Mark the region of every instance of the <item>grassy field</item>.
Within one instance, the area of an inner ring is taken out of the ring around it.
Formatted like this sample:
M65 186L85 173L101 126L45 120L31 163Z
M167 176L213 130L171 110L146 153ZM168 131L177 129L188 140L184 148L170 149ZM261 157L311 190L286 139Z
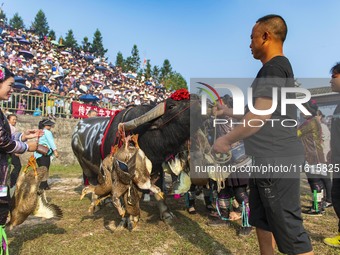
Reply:
M133 232L113 230L108 227L119 222L118 212L114 208L107 206L91 216L87 212L90 203L88 198L81 201L79 199L82 188L81 179L81 171L79 166L69 166L65 167L52 165L50 177L52 181L51 190L47 191L47 195L51 202L58 205L63 209L64 217L60 220L44 220L32 217L8 234L11 255L20 254L67 255L108 254L106 255L135 254L155 255L170 254L214 254L218 255L227 254L260 254L254 230L251 235L244 237L236 236L240 226L240 222L234 222L232 226L210 227L206 225L208 218L202 201L198 200L197 215L189 215L185 210L184 199L175 200L170 197L166 200L177 218L171 226L160 221L156 204L153 199L149 202L141 202L142 213L139 225ZM321 242L323 238L334 234L337 230L337 222L333 208L328 208L324 217L305 217L304 225L310 234L316 254L340 254L340 249L329 248ZM302 181L302 201L304 205L308 205L309 196L308 187L305 181Z

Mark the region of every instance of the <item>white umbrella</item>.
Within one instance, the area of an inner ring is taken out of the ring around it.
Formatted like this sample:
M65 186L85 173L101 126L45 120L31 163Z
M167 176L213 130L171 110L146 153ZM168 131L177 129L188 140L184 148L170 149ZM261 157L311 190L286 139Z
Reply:
M105 94L115 95L114 94L116 93L111 89L104 89L99 92L104 95Z
M61 51L60 53L63 55L71 55L71 53L67 51Z
M56 75L52 75L51 78L57 79L65 77L62 75L58 74Z

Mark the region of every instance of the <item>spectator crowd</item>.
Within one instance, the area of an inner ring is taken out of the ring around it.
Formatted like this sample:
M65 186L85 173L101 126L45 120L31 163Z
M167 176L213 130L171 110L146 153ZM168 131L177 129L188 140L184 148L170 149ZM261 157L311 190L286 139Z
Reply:
M47 37L41 38L31 30L13 29L7 26L0 19L0 64L10 69L15 75L14 91L20 93L20 97L9 99L14 103L8 108L18 109L17 114L23 114L27 109L37 114L44 106L49 117L55 117L56 113L60 113L64 116L72 114L71 106L73 101L78 101L103 108L112 110L123 109L129 105L152 104L162 101L170 95L161 84L157 84L152 78L146 79L143 75L138 76L130 71L123 73L122 68L107 62L104 57L97 57L91 53L70 49ZM47 100L37 100L33 104L26 102L29 98L25 95L36 95L48 92Z

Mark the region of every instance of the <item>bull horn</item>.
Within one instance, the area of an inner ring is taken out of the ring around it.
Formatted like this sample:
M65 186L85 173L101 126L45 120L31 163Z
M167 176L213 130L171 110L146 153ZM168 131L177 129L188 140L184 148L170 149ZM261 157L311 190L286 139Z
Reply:
M165 111L165 102L162 102L152 109L139 117L124 123L119 123L118 129L122 129L123 126L125 130L126 131L133 130L141 125L146 123L159 117L163 115Z

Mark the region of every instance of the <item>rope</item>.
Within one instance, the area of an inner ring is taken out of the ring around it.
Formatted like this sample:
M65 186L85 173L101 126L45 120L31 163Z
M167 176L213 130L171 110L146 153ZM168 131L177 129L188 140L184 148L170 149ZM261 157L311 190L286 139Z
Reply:
M216 170L214 174L216 178L217 188L218 193L223 189L225 188L225 184L224 177L222 172L216 172ZM217 154L212 152L212 147L210 153L215 156L213 156L215 162L214 164L214 168L217 169L217 165L220 164L224 164L228 162L231 158L232 156L230 152L224 155L227 155L225 159L220 161L216 160L216 156L221 155L220 153ZM217 137L216 126L215 124L214 131L214 144L215 142ZM215 119L217 117L216 113L215 115Z
M187 208L191 207L190 206L189 201L189 195L187 191L185 194L185 203Z
M246 205L245 204L244 200L242 203L242 216L241 214L242 220L242 227L251 227L251 225L250 225L248 220L249 216L249 211Z
M192 101L191 103L190 101L189 106L185 107L184 109L180 111L176 114L170 118L168 120L164 121L162 125L160 125L158 129L162 128L164 126L168 123L173 119L184 112L185 111L191 107Z
M8 241L7 236L5 230L5 226L0 226L0 237L2 244L1 243L1 248L0 255L9 255L8 245Z

